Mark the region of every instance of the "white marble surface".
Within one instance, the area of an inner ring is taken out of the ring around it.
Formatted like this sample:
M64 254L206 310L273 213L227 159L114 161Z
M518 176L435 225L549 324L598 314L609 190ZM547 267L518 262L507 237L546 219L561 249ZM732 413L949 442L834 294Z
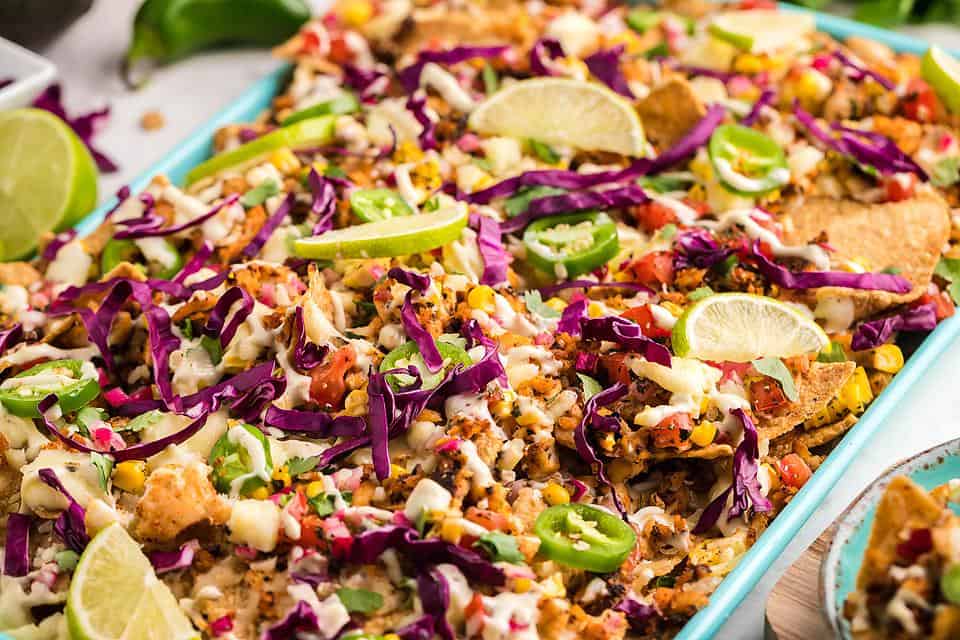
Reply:
M98 0L94 9L44 53L59 66L69 106L75 109L93 108L107 102L113 107L113 116L99 139L100 144L122 167L118 173L102 178L100 194L109 194L147 168L256 79L275 67L266 51L232 51L202 55L156 73L150 85L135 93L126 92L118 78L117 65L129 39L129 26L137 3L132 0ZM914 394L892 414L881 436L849 470L843 482L835 488L760 583L732 615L717 637L726 640L746 640L762 638L764 602L778 577L860 491L887 466L900 459L960 435L960 385L956 373L960 359L960 343L948 351L916 388ZM905 31L948 47L960 47L960 28L938 27L911 27ZM166 127L156 132L143 132L138 125L142 113L152 110L159 110L166 118Z

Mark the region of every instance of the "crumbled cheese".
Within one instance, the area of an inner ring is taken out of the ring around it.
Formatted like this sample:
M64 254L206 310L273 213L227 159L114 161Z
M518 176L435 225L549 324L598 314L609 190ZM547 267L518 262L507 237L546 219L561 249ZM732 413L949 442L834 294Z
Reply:
M89 271L93 264L93 259L84 249L80 240L73 240L60 248L55 258L48 266L45 274L47 279L53 282L78 286L86 284Z
M53 512L61 511L67 507L68 502L59 492L45 484L40 478L38 473L40 469L51 468L69 493L84 508L93 500L98 498L112 504L112 498L100 488L98 471L90 462L89 454L57 449L42 449L32 462L21 468L22 477L20 490L22 506L34 512L40 511Z
M11 414L0 404L0 434L6 442L8 447L3 453L8 465L14 469L18 469L25 464L34 460L44 445L48 444L49 440L38 431L32 420Z
M568 11L551 21L547 26L544 32L544 38L554 38L559 41L565 54L569 56L580 57L594 48L600 35L599 27L591 18L577 11Z
M234 504L228 524L231 542L245 544L264 552L272 551L276 546L280 524L280 508L270 500L262 500L247 499L238 501Z
M448 508L453 498L450 492L436 482L428 478L422 478L407 498L403 514L411 521L416 522L423 512L443 511Z
M537 606L539 595L535 590L524 594L516 594L508 592L501 593L494 597L482 596L486 615L481 636L483 640L535 640L539 638L536 626L539 618L539 610Z

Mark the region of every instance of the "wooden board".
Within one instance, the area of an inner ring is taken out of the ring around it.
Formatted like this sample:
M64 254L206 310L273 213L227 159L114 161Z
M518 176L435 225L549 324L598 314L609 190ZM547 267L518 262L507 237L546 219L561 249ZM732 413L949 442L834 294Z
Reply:
M820 604L819 579L821 560L834 536L836 525L831 525L804 552L791 566L778 581L767 599L765 636L770 640L810 640L816 638L830 638L831 634Z

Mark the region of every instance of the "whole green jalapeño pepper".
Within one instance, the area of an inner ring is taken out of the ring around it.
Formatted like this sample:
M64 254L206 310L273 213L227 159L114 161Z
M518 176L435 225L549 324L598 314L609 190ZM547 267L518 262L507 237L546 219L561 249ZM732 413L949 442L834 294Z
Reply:
M135 62L148 59L160 63L169 62L206 48L225 44L276 45L293 35L310 17L310 10L306 0L146 0L139 9L134 20L132 41L125 59L124 74L129 83L131 67Z
M535 523L534 531L541 541L539 552L548 558L565 565L598 573L607 573L617 570L636 545L636 534L632 527L616 516L604 510L585 504L571 503L553 506L541 512Z
M97 397L101 391L96 370L82 361L73 359L64 359L39 364L3 382L0 386L0 403L12 414L22 417L40 417L38 406L41 401L50 394L56 394L63 414L79 410Z
M615 223L605 213L587 212L554 216L536 220L525 229L523 240L526 250L526 261L536 268L558 278L570 278L593 271L617 255L619 248L618 236Z

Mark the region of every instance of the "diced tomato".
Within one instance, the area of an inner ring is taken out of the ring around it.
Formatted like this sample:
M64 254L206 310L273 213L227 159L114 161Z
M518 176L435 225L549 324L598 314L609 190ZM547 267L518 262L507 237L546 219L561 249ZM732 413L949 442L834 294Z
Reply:
M671 208L656 201L651 201L631 207L630 212L636 220L639 225L648 233L653 233L669 223L675 223L677 219L675 213Z
M939 102L935 92L927 83L920 79L914 79L909 84L905 95L901 103L901 111L905 117L920 122L932 122L939 108Z
M765 414L770 414L787 405L788 401L780 385L774 380L768 377L764 377L750 382L750 391L753 407L757 412Z
M656 425L650 432L655 447L660 448L669 448L684 449L689 447L689 443L683 438L683 435L690 432L693 427L691 415L687 413L676 413L669 416Z
M475 617L482 618L485 614L485 610L481 593L475 592L472 599L464 609L464 615L467 620L471 619Z
M627 270L633 273L638 281L653 288L659 288L661 284L670 284L674 277L673 253L669 251L659 251L649 253L628 265Z
M662 337L667 337L671 335L671 330L662 328L656 324L652 311L649 305L643 305L631 308L622 313L620 316L639 324L644 335L655 338Z
M742 10L771 9L776 9L777 7L775 0L741 0L738 7Z
M812 474L811 470L805 461L798 455L794 453L790 453L782 458L778 464L782 482L786 485L799 489L807 482Z
M926 293L917 300L917 306L933 303L935 306L935 314L937 323L955 314L955 306L952 300L947 293L940 291L935 293Z
M321 546L321 539L319 533L322 529L322 523L321 518L313 514L309 514L304 515L300 522L301 528L301 533L300 538L297 542L300 546L311 548L315 548Z
M738 383L742 382L746 377L747 373L751 367L751 363L728 362L730 361L718 362L708 361L708 364L721 370L722 374L720 382L721 383L731 380Z
M487 509L482 509L475 507L470 507L466 512L465 517L466 519L479 525L491 531L508 531L510 527L509 519L503 514Z
M338 35L331 37L329 59L337 64L346 64L353 60L355 53L349 46L343 33Z
M630 370L626 363L626 359L631 355L628 353L613 353L601 356L600 363L603 368L606 372L611 382L619 382L628 385L631 383Z
M884 178L883 184L887 200L891 202L899 202L913 197L917 182L917 177L911 173L900 173Z
M308 372L312 380L310 387L310 398L322 407L339 407L346 390L344 378L347 371L352 368L356 361L356 354L352 346L345 346L332 354L326 362L316 366Z

